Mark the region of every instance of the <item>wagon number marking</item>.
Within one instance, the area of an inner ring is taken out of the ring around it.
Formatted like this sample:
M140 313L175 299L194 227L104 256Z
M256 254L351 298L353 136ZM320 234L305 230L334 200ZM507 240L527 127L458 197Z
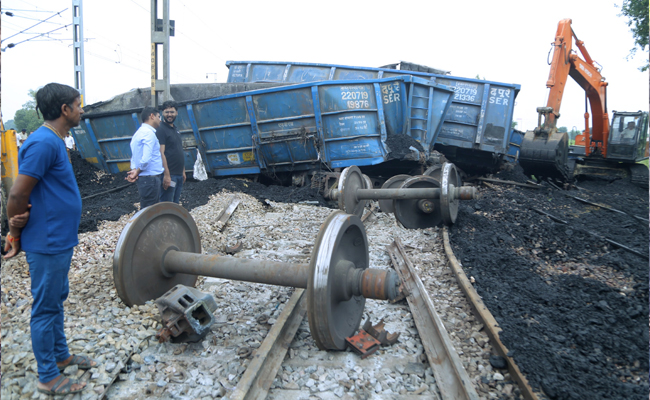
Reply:
M369 107L369 95L367 92L351 91L342 91L341 96L342 100L347 100L346 104L348 108L358 108Z

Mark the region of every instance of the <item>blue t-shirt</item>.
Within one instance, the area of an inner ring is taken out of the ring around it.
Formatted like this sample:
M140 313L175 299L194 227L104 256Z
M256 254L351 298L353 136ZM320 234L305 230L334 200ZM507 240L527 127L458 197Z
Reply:
M70 249L78 244L78 230L80 221L82 205L80 194L72 166L69 161L64 141L48 128L42 126L28 137L19 151L18 163L19 167L19 174L30 176L39 180L30 194L29 202L32 206L29 219L21 234L21 246L24 251L44 254L57 254Z

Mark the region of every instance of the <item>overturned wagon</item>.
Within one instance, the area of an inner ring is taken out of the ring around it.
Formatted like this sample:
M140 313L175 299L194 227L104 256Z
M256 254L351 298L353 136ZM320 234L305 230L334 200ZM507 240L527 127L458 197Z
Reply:
M389 78L306 83L294 85L239 83L214 84L210 90L202 90L203 98L196 98L191 86L200 88L204 85L184 85L182 90L172 84L172 94L179 104L176 124L183 138L186 170L191 171L199 153L212 175L220 176L317 170L323 165L331 169L354 165L363 166L380 164L393 158L389 142L394 136L408 138L413 144L413 151L399 156L419 161L428 159L430 146L439 134L454 91L445 86L426 79L405 75ZM151 101L147 90L139 90L122 95L111 101L86 107L82 122L73 132L82 156L97 167L112 174L130 169L130 139L140 125L139 111ZM211 98L208 93L222 93Z
M281 84L301 82L330 81L353 79L365 79L369 80L409 75L447 86L454 90L451 105L445 114L443 123L439 133L431 144L436 149L462 168L475 168L479 166L490 168L495 166L510 153L512 159L517 157L517 147L510 144L517 141L517 137L513 138L512 122L515 99L520 89L520 85L459 77L447 75L444 71L422 72L422 70L377 68L295 62L248 61L228 61L229 72L228 81L232 83L275 82Z

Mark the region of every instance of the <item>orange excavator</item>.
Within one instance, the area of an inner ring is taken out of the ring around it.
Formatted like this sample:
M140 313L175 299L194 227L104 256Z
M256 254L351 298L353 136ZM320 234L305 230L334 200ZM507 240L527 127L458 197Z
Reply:
M648 167L637 162L647 158L646 154L648 122L648 113L643 111L633 112L615 112L610 126L607 108L607 83L600 73L601 68L592 58L571 27L571 18L559 21L554 43L554 49L549 76L546 84L550 91L546 107L538 107L538 127L526 133L522 142L519 160L526 174L544 177L556 178L567 181L579 175L593 175L611 177L631 177L632 181L643 186L648 186ZM557 122L560 117L559 111L569 75L585 90L585 107L589 103L591 114L585 109L585 130L577 136L575 146L568 146L568 134L557 131ZM574 39L582 58L573 50Z

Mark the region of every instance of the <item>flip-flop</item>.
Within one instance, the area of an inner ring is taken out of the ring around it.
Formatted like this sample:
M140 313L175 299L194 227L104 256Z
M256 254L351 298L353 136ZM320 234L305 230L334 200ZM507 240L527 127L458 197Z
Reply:
M38 392L53 396L65 395L77 393L82 392L85 387L75 390L71 389L72 385L81 383L77 381L69 378L64 377L63 375L59 375L60 377L59 379L51 389L44 389L37 387Z
M89 357L82 355L73 355L72 359L69 363L64 366L58 366L59 370L62 371L69 366L73 365L77 365L79 369L83 370L87 370L92 368L98 365L98 363L94 366L90 365L94 360Z

